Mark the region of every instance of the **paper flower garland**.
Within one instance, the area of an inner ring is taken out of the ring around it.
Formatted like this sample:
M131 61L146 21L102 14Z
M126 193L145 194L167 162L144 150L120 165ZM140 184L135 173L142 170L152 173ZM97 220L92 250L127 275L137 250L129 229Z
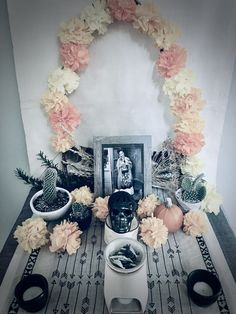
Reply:
M73 133L80 123L80 115L78 110L69 101L67 96L78 88L79 84L79 75L75 72L79 72L85 69L89 62L89 46L97 34L103 35L106 32L109 25L116 20L130 23L136 29L146 34L153 39L160 52L159 57L156 63L156 68L165 81L163 87L164 92L170 97L172 113L176 116L177 120L174 130L176 135L174 140L176 150L180 153L187 156L191 156L199 152L204 144L204 139L202 133L203 123L198 114L204 105L199 91L192 86L193 75L191 71L185 68L187 56L186 51L175 43L179 35L179 31L175 25L160 15L158 7L154 4L137 4L135 0L95 0L84 9L79 17L73 17L61 24L58 34L60 45L60 58L63 65L50 74L48 80L48 89L42 98L41 102L45 110L49 115L49 122L52 128L56 133L52 139L51 143L56 152L65 152L65 150L74 146ZM183 115L188 112L188 116Z
M19 225L14 233L14 237L22 248L29 253L33 252L32 251L32 250L37 249L47 244L48 242L48 233L46 225L46 223L42 218L38 217L39 218L30 218L26 220L22 223L22 226Z

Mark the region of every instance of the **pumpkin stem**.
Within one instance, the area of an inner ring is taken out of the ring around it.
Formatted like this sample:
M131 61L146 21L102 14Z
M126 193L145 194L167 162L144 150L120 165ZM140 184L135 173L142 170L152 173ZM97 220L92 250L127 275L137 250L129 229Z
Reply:
M171 208L173 204L171 198L167 197L165 201L165 205L167 208Z

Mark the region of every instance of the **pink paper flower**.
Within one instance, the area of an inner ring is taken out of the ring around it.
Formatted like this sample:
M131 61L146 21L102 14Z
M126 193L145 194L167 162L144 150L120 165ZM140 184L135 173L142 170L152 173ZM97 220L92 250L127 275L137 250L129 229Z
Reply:
M65 220L58 225L57 225L53 228L53 232L50 236L51 245L48 249L52 252L57 252L66 251L70 255L74 254L80 246L81 245L81 241L80 236L83 232L79 230L78 225L76 222L72 223L73 222L68 222Z
M78 71L80 71L85 69L88 64L89 60L89 53L87 48L85 45L70 43L66 43L61 46L60 51L61 59L64 66L69 68L74 71L80 70Z
M49 119L51 126L56 132L60 132L64 131L73 132L80 123L80 114L79 112L72 104L68 103L58 111L51 111L49 115Z
M201 97L201 90L200 90L196 88L192 88L190 92L190 93L185 96L183 96L175 97L172 101L170 106L172 111L175 116L182 116L182 115L187 113L189 114L193 114L197 113L202 110L204 106L204 102Z
M60 132L62 133L59 133L51 139L51 144L54 150L59 153L63 153L65 152L74 146L75 146L75 144L72 138L69 134L65 132Z
M185 67L187 55L186 50L176 45L174 45L170 48L160 53L159 59L157 60L156 67L162 77L169 78L179 73L179 71Z
M148 4L144 4L136 6L136 14L134 18L133 24L134 28L139 30L150 35L160 29L162 21L160 16L158 7L153 3L146 3Z
M204 145L205 144L203 135L199 133L195 133L189 134L181 132L178 132L176 135L174 142L174 146L176 151L182 154L187 156L191 156L196 154L200 152L201 149Z
M116 19L120 21L124 21L129 22L133 20L135 15L136 5L135 1L133 0L108 0L107 3L107 5L109 9L112 16Z
M104 222L105 221L108 214L109 214L108 205L109 196L107 196L103 198L101 197L97 197L93 205L92 210L93 213L95 217L96 217L102 221Z

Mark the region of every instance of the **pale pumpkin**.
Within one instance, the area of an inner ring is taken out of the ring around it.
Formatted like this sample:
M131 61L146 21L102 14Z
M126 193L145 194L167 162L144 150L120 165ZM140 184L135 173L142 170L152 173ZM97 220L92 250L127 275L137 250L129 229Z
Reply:
M181 228L183 221L183 213L182 211L177 205L173 204L170 198L167 198L166 202L160 205L159 205L155 208L154 215L157 218L162 219L169 232L175 232L179 229Z

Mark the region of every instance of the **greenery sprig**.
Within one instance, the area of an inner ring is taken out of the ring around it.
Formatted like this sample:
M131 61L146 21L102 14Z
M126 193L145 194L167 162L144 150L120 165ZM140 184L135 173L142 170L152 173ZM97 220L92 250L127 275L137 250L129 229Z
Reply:
M14 172L17 178L18 178L24 181L25 184L30 184L35 187L39 189L43 189L42 188L43 181L40 179L33 176L30 176L24 171L20 168L16 168L16 170Z

